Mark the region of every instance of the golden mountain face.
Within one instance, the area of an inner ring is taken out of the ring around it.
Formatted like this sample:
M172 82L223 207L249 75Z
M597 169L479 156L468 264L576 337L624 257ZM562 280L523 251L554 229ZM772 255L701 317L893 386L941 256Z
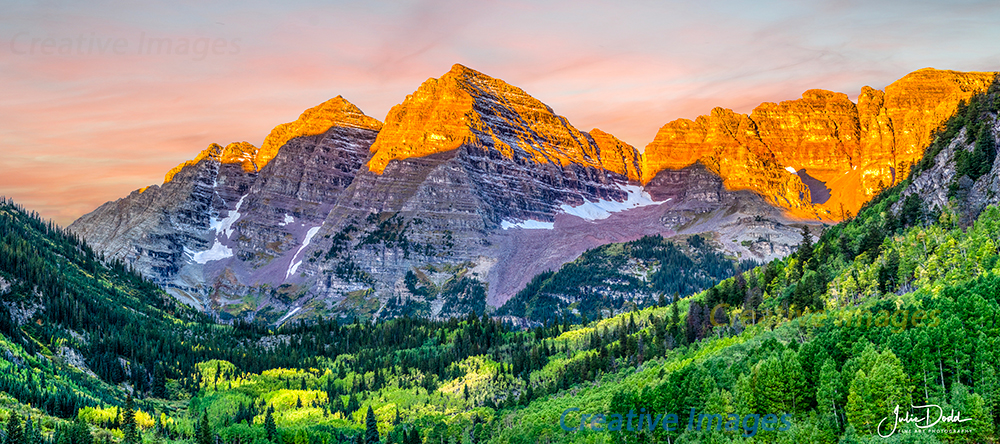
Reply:
M498 150L503 156L563 166L573 163L598 168L605 168L639 179L635 158L639 156L632 147L603 132L593 136L576 129L563 117L556 115L549 107L518 88L460 65L456 65L440 79L429 79L401 103L390 110L383 128L371 148L373 156L367 165L370 171L381 175L389 161L423 156L452 150L466 144Z
M224 163L240 163L245 171L260 171L292 138L321 134L335 126L359 128L378 131L366 168L381 175L390 161L418 157L454 150L464 145L495 151L507 158L563 166L574 164L607 170L646 184L660 171L680 169L699 161L721 176L729 190L752 190L764 196L769 202L797 216L813 219L838 220L854 213L884 187L890 186L906 177L911 165L919 161L933 136L933 132L955 112L960 102L988 88L996 73L947 71L928 69L916 71L886 87L885 92L864 86L855 104L846 94L820 90L808 90L797 100L761 104L747 115L720 108L694 120L678 119L663 126L643 153L598 128L586 134L518 87L457 64L446 75L428 80L388 113L384 125L339 96L306 111L295 121L274 127L259 150L245 141L222 147L216 144L167 173L166 182L184 167L209 157Z
M254 172L259 171L259 167L255 162L255 158L258 153L258 148L248 142L234 142L224 147L214 143L197 155L194 159L183 162L169 171L165 176L164 183L172 181L170 180L185 167L196 164L205 159L213 159L225 164L240 164L245 172Z
M612 135L596 128L590 131L590 135L598 145L601 162L601 166L605 169L625 176L632 180L637 182L641 181L641 155L635 148Z
M988 88L996 73L960 72L924 69L910 74L888 86L885 93L865 86L855 104L844 94L820 90L807 90L799 100L762 104L746 115L719 108L694 120L681 119L665 124L645 150L642 166L644 182L648 182L659 170L683 168L699 160L721 176L729 189L747 189L760 193L772 203L802 217L837 220L854 213L883 187L890 186L906 177L911 165L919 161L935 130L955 112L960 102Z
M274 128L265 139L255 160L259 168L263 168L269 161L275 157L279 149L292 139L298 137L323 134L333 126L357 128L379 131L383 125L378 120L365 115L361 110L340 96L338 96L302 113L296 121L280 125Z
M204 159L214 159L224 164L233 163L240 163L246 172L257 172L276 156L279 149L292 138L323 134L334 126L366 129L377 131L381 129L383 123L366 115L340 95L302 113L297 120L276 126L265 139L260 149L247 142L234 142L224 148L214 143L200 153L194 159L184 162L170 170L166 175L164 183L168 182L186 166L194 165Z

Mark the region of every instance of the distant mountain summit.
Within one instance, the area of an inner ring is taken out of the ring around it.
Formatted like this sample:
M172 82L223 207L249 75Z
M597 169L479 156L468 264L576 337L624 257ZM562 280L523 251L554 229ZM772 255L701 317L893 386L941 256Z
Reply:
M144 188L81 217L69 227L106 256L123 259L181 300L227 318L255 318L278 324L302 316L391 317L407 314L439 318L494 310L516 294L535 274L556 269L591 248L658 234L666 237L699 234L733 260L768 260L786 255L800 241L798 226L852 213L881 186L891 186L920 155L933 129L953 113L959 101L988 86L993 74L921 70L889 86L886 94L866 87L856 105L843 95L811 89L800 100L762 105L748 116L721 109L693 121L679 120L665 125L644 153L598 129L585 133L519 88L458 64L438 79L429 79L391 110L382 124L339 96L304 112L296 121L276 126L258 149L246 142L212 146L167 173L163 185Z

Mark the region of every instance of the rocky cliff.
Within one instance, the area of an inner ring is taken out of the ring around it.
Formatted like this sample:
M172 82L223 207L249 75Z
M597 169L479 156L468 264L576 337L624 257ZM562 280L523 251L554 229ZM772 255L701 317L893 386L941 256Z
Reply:
M845 94L819 90L806 91L799 100L762 104L746 115L719 108L694 120L681 119L665 124L644 151L642 167L644 181L650 180L660 171L679 168L700 161L721 176L729 189L746 189L759 193L771 203L797 216L825 220L837 220L854 213L883 187L891 186L906 177L911 165L920 159L935 130L954 113L960 103L987 89L994 78L994 73L969 73L924 69L910 74L888 86L884 92L867 87L863 88L855 105Z
M600 131L596 137L581 131L522 90L458 64L441 78L429 80L389 112L384 126L371 148L372 159L338 200L319 234L313 262L303 267L304 279L318 278L312 292L331 306L341 306L343 301L329 295L359 295L371 291L389 302L370 305L382 316L410 313L438 317L455 315L504 302L524 280L540 270L541 262L514 261L515 251L525 248L515 232L559 231L557 217L588 204L612 202L624 209L639 197L639 156L634 148ZM554 251L555 262L542 261L547 266L557 266L595 244L568 238L566 246ZM462 295L455 296L445 282L465 282ZM518 270L508 270L501 260L520 265Z
M259 151L250 143L233 143L224 148L215 144L167 173L164 184L147 187L117 201L109 202L74 222L69 228L107 256L123 259L182 301L211 310L247 303L256 309L260 299L272 296L263 288L283 279L296 250L323 221L336 195L351 183L355 174L369 157L369 149L382 123L365 115L339 96L304 112L297 121L274 128ZM281 150L271 148L281 142Z
M558 268L590 248L652 236L700 235L732 259L765 261L786 255L799 241L800 224L835 219L855 210L881 186L891 185L918 159L935 126L956 109L958 101L985 87L990 74L921 70L879 91L865 88L855 105L843 94L810 89L798 101L762 104L748 116L717 108L711 115L665 124L644 154L602 130L581 131L525 91L458 64L440 78L428 80L389 113L383 125L339 96L304 112L297 120L274 128L259 150L247 142L213 146L167 173L165 182L103 205L69 227L107 255L127 260L178 298L221 316L280 322L306 316L390 317L408 314L439 318L493 310L515 295L535 274Z
M389 161L449 151L464 145L480 146L495 150L504 158L543 164L547 163L563 167L572 164L594 168L603 168L602 162L610 162L621 175L639 178L638 163L633 161L639 157L634 148L618 141L606 133L598 132L604 144L598 144L591 135L580 131L546 105L518 88L461 65L454 65L452 69L439 79L429 79L400 104L392 108L386 118L386 124L372 148L373 156L368 165L370 171L381 174Z
M907 223L923 221L938 221L944 212L953 218L952 222L962 225L967 225L976 219L987 206L1000 204L1000 195L996 190L1000 189L1000 160L996 154L1000 145L1000 81L992 85L988 94L973 98L968 107L963 107L951 117L924 154L924 158L913 167L914 174L901 184L898 201L892 204L892 211Z

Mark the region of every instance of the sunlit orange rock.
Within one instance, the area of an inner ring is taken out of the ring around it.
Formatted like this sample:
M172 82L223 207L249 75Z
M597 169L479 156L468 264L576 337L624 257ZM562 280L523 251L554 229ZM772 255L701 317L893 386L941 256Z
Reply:
M255 159L258 168L262 168L277 155L278 150L290 140L297 137L322 134L334 126L359 128L377 131L383 126L381 122L364 114L360 109L339 95L325 102L302 113L297 120L276 126L265 139Z
M245 172L255 172L259 170L259 166L255 163L255 158L258 154L258 148L248 142L243 142L234 142L224 147L214 143L197 155L194 159L186 161L173 168L166 174L164 182L170 182L175 175L185 167L197 164L205 159L213 159L225 164L240 164Z
M819 90L806 90L801 99L776 103L763 103L747 115L719 108L694 120L681 119L665 124L645 150L641 167L643 182L649 182L659 170L683 168L699 160L721 176L729 189L750 189L761 194L770 202L798 216L834 220L853 214L882 188L904 179L911 165L920 160L936 129L954 113L961 101L987 89L996 73L947 71L923 69L908 75L888 86L885 92L864 86L855 105L845 94Z
M381 175L389 161L423 156L452 150L467 144L495 149L506 157L564 166L571 163L597 168L606 168L635 179L640 177L635 160L639 156L634 148L600 131L593 136L576 129L563 117L556 115L551 108L516 87L461 65L454 65L452 69L440 78L427 80L400 104L393 107L386 117L385 125L371 148L373 156L367 165L370 171Z
M292 139L298 137L322 134L334 126L367 129L377 131L382 128L382 123L376 119L364 115L362 111L341 96L338 96L319 105L304 111L297 120L276 126L265 139L260 149L247 142L235 142L223 147L214 143L197 155L194 159L186 161L170 170L165 177L165 182L169 182L173 177L185 167L196 164L204 159L209 158L217 160L224 164L239 163L245 172L257 172L277 155L279 149Z
M614 136L599 129L595 128L589 132L590 135L598 145L599 149L599 155L602 167L606 169L628 177L630 180L641 181L641 156L634 147L620 140Z

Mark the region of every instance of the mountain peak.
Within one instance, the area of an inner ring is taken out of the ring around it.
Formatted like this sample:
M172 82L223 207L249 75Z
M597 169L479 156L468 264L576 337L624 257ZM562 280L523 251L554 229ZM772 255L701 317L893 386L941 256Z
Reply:
M446 73L444 77L451 75L452 76L470 76L468 75L477 76L484 76L485 74L461 64L457 63L451 67L448 73Z
M381 122L364 114L360 109L339 95L305 111L294 121L276 126L265 139L255 159L259 168L263 168L277 153L280 148L291 139L298 137L321 134L335 126L348 127L378 131L383 127Z
M385 125L371 148L373 155L368 165L370 171L381 174L390 161L422 156L453 150L465 145L472 145L499 152L503 157L523 159L536 163L547 163L563 166L573 163L602 169L601 150L594 138L572 126L564 117L555 114L551 108L519 88L457 63L441 77L428 79L400 104L393 107L387 115ZM620 149L628 145L613 144ZM638 172L633 168L632 173L637 177Z
M165 176L164 183L170 182L177 173L178 173L185 167L196 164L205 159L213 159L225 164L240 164L245 172L255 172L260 170L254 160L258 153L258 148L249 142L244 141L242 142L233 142L224 147L216 143L212 143L204 150L197 155L194 159L183 162L169 171Z

